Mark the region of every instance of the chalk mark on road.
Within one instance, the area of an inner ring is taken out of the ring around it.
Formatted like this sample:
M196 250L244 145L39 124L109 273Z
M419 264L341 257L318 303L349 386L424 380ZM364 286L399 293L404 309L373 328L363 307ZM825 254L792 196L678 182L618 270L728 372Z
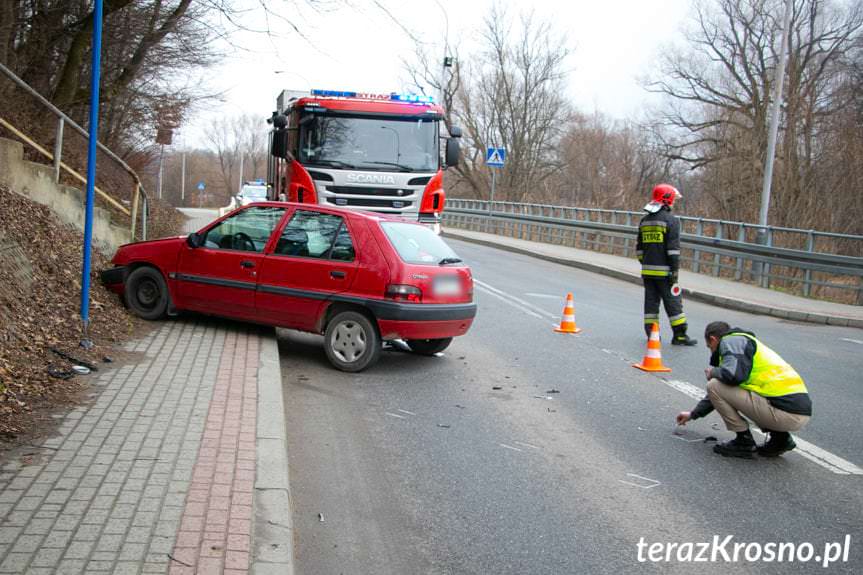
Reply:
M529 448L537 450L541 448L540 447L526 443L518 441L514 441L515 444L523 446Z
M407 418L401 415L389 412L385 412L386 414L387 415L395 418L402 419L407 419Z
M416 413L409 411L401 409L396 410L399 411L401 413L407 414L413 416L417 415L416 414Z
M661 485L661 482L635 474L631 473L627 473L627 477L631 477L645 481L650 483L647 485L643 485L638 483L634 483L626 480L618 479L618 481L624 484L636 487L643 489L650 489L655 487Z
M855 339L849 338L840 338L841 341L844 341L859 344L863 345L863 341Z
M504 448L520 452L523 452L523 450L519 448L505 444L501 443L499 445Z

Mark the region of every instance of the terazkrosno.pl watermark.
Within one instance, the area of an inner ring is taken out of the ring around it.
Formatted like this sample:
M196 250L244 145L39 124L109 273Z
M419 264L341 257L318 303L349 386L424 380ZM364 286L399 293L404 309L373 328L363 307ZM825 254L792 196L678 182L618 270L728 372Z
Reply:
M662 562L697 563L702 562L721 563L754 562L773 563L804 563L815 562L826 568L837 562L847 563L849 561L851 537L847 534L842 542L828 542L818 546L808 542L795 543L789 542L776 543L742 542L734 541L734 535L729 535L723 538L717 535L709 542L646 542L644 537L640 538L637 544L637 562Z

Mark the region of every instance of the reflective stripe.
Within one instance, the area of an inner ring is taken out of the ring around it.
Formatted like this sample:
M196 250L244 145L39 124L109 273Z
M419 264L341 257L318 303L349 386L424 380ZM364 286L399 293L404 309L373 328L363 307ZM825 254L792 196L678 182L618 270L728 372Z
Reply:
M670 274L670 272L664 271L647 270L643 269L641 273L642 276L657 277L668 277Z
M667 228L667 222L660 220L647 220L645 221L641 221L639 225L640 229L653 227L660 228Z
M643 266L643 270L653 270L670 271L670 267L669 266L657 265L653 265L647 264Z
M676 327L687 323L686 317L684 316L679 319L673 320L670 321L672 327Z
M680 255L680 250L667 250L667 254L670 255Z

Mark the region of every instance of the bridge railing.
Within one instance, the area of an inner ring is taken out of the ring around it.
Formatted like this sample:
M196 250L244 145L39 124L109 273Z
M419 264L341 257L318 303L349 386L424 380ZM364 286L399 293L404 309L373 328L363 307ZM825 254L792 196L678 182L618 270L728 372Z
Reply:
M755 283L764 287L835 301L863 305L863 236L770 226L765 227L750 223L681 216L681 261L692 271L739 281ZM482 200L448 199L443 220L445 226L496 234L523 239L598 251L634 258L638 223L644 212L505 202L490 203ZM762 243L757 242L759 235L767 240Z
M36 109L43 113L48 112L55 120L55 127L51 144L46 143L42 116L37 122L17 121L11 113L0 111L0 126L31 149L52 163L54 170L53 180L60 184L62 174L66 174L81 185L86 185L86 178L81 174L86 172L86 164L76 168L74 159L70 159L69 148L76 149L69 144L69 137L77 135L86 140L90 134L0 62L0 78L4 79L3 94L8 101L11 90L19 90L27 96ZM122 159L101 143L97 143L100 154L99 163L107 159L113 164L114 172L125 175L126 182L111 181L104 185L97 181L95 188L96 196L113 212L128 218L131 239L146 239L148 218L148 196L137 174ZM76 148L86 150L86 142ZM64 144L68 152L64 159ZM70 128L72 133L68 133L66 127ZM140 231L137 225L140 218Z

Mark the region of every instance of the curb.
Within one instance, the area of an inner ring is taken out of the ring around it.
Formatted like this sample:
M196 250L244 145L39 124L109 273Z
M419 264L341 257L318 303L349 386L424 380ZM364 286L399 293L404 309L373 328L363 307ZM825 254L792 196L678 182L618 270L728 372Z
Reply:
M859 328L863 329L863 319L843 317L774 307L766 305L683 288L683 292L692 300L715 305L729 309L801 322ZM520 254L608 276L635 284L641 285L641 277L630 273L586 262L552 256L513 246L461 235L448 230L441 233L443 236Z
M254 528L251 553L251 573L258 575L292 575L294 571L293 529L290 502L287 444L282 386L277 339L273 328L261 334L260 368L258 374L258 404L256 447L256 471L254 491Z

